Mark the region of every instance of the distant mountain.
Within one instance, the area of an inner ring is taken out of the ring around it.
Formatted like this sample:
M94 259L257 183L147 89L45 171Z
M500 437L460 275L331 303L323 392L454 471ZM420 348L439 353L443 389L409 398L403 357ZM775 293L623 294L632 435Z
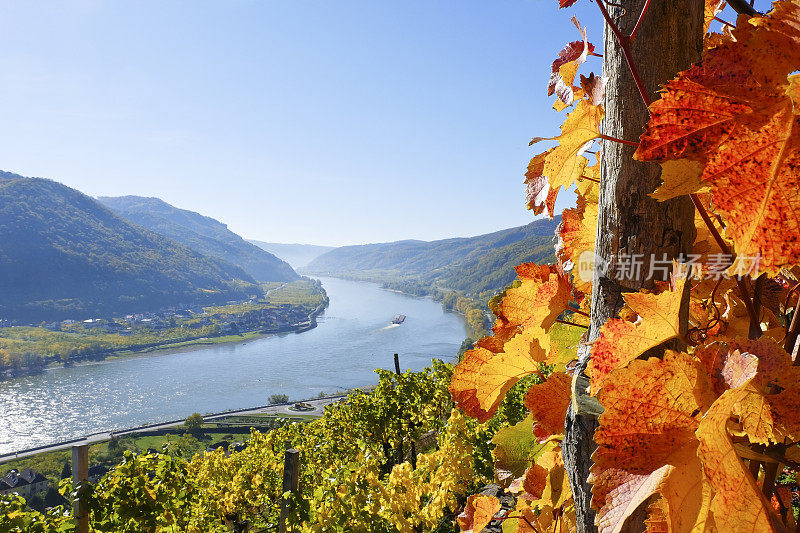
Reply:
M195 212L175 207L157 198L148 198L136 196L123 196L121 197L99 197L99 201L127 220L168 237L204 255L224 260L240 267L258 281L293 281L299 277L289 264L270 253L253 244L246 241L228 229L226 225L214 219Z
M249 242L271 253L287 262L296 269L304 267L314 259L325 253L334 249L335 247L304 244L294 244L272 243L248 239Z
M442 290L458 290L470 295L484 297L502 289L513 281L516 276L513 267L524 262L542 263L555 260L553 242L555 230L560 221L560 216L552 220L537 220L527 225L478 236L430 241L409 240L386 243L339 247L320 256L306 266L302 271L313 274L324 274L392 282L399 280L420 281Z
M237 266L217 259L206 257L161 235L126 221L87 195L51 180L25 177L0 171L0 310L0 317L23 322L112 315L157 309L180 304L220 303L248 298L261 292L254 279Z

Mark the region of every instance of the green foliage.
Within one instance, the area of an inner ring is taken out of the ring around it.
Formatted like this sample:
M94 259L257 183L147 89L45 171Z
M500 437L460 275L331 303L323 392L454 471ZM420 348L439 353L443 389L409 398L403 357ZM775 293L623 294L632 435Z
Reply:
M204 420L201 414L197 413L194 413L186 419L184 424L188 431L192 432L196 432L203 426Z
M0 302L0 316L26 321L34 321L119 315L133 312L148 311L178 304L222 303L232 300L242 300L261 293L253 279L240 268L220 260L206 257L161 235L127 222L84 194L53 181L37 178L26 178L3 171L0 175L0 240L3 244L0 265L3 298Z
M276 404L287 403L289 400L289 396L285 394L273 394L269 396L269 403L272 404Z
M195 212L177 208L157 198L148 198L136 196L125 196L121 197L100 197L98 200L123 218L176 241L203 255L226 261L241 268L257 281L293 281L298 277L291 266L267 251L245 240L228 229L226 225L214 219Z

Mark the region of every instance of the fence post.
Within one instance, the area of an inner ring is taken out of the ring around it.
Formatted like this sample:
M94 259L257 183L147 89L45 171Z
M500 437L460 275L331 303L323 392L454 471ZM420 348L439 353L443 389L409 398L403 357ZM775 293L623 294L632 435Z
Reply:
M299 493L300 459L300 453L298 449L291 448L286 450L285 454L282 490L284 494L291 491L296 497ZM289 513L289 502L285 499L281 499L281 510L279 526L279 533L287 533L286 521Z
M76 489L80 483L84 485L88 482L88 444L72 445L72 463L73 485ZM73 503L73 513L76 529L76 533L89 533L89 516L88 511L79 499ZM83 491L79 491L79 496L83 496Z
M397 375L401 375L402 373L400 367L399 360L399 356L396 352L394 355L394 360L395 370Z

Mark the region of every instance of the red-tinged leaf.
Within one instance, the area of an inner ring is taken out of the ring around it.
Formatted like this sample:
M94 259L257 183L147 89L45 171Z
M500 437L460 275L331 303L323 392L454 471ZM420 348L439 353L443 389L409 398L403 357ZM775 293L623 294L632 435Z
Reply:
M477 347L464 353L460 362L456 366L448 388L455 404L468 416L475 418L482 423L490 419L494 415L494 410L486 410L482 408L477 396L477 381L480 371L487 362L498 354L482 347Z
M740 387L755 377L758 369L759 360L755 355L732 348L729 344L723 341L716 341L709 344L697 347L695 353L713 380L715 394L720 395L726 390Z
M552 219L554 215L555 203L558 193L558 188L551 189L549 179L543 175L544 164L546 156L553 150L549 150L532 158L527 169L525 182L526 188L527 208L533 211L534 215L540 215L546 208L548 217Z
M705 164L701 179L711 187L714 208L724 216L726 236L734 242L735 251L742 257L761 257L760 269L773 273L784 267L800 263L800 117L793 112L796 104L793 80L788 76L800 66L800 1L778 1L769 16L751 18L733 30L734 41L717 46L704 55L703 61L667 84L661 99L652 104L650 120L636 154L639 160L693 159Z
M690 531L694 525L704 522L707 511L702 497L701 468L696 454L697 442L694 435L701 415L714 400L708 378L700 363L687 354L667 352L664 359L636 360L609 377L598 397L605 409L594 437L598 447L593 456L590 481L593 485L593 506L598 510L597 523L600 533L619 532L627 517L654 494L661 495L672 531Z
M587 264L586 255L593 257L597 225L598 207L596 198L587 200L586 196L579 194L575 208L565 209L562 214L562 219L557 230L558 241L556 247L556 254L564 270L572 273L573 282L575 289L585 294L591 293L592 272L593 264Z
M625 303L639 316L639 321L634 323L621 319L612 318L601 327L600 336L592 347L589 371L592 393L596 394L613 370L622 368L648 350L680 335L681 322L680 311L686 281L686 277L679 277L675 282L674 288L658 294L651 294L642 292L624 294Z
M571 388L572 378L563 372L553 372L545 383L533 385L526 394L524 402L536 422L533 427L534 434L538 439L543 440L555 434L563 433L566 413L571 400Z
M500 501L493 496L479 495L469 495L465 509L456 519L462 533L480 533L491 521L496 513L500 511L501 507Z
M559 8L564 8L569 7L576 3L578 1L576 0L559 0Z
M594 51L594 47L587 39L586 29L581 27L575 16L571 20L581 34L582 41L575 41L568 44L561 50L552 65L552 69L548 86L548 95L556 94L559 100L566 105L571 105L575 98L573 87L578 68L585 62L589 54Z

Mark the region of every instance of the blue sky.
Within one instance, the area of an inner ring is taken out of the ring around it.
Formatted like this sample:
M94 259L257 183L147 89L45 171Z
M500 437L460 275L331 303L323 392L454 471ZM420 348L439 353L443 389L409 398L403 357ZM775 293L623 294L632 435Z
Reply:
M30 176L50 177L93 196L131 194L160 197L169 203L218 218L244 237L273 241L340 245L411 238L428 239L472 235L528 223L534 217L524 209L523 172L533 150L526 145L530 137L555 135L563 117L551 110L546 88L550 63L564 43L580 38L568 19L576 13L598 47L602 40L599 14L588 1L573 9L558 10L556 0L445 0L119 1L84 0L77 2L0 2L0 168ZM589 69L600 71L600 61L590 58Z

